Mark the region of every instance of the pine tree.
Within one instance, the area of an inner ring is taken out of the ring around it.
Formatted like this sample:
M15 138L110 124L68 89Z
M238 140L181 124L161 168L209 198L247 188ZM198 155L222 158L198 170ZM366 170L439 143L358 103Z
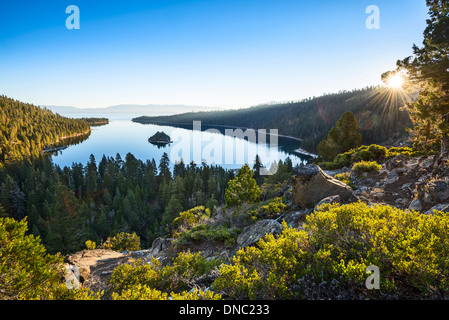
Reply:
M252 203L253 202L257 202L260 198L260 190L255 179L253 177L254 173L246 163L239 171L237 175L233 180L229 181L228 186L225 192L225 201L228 206L236 206L240 205L244 202Z
M171 179L170 166L170 161L167 153L165 152L164 152L161 158L159 166L159 175L160 179L167 181L170 179Z
M357 130L358 126L357 121L353 113L349 111L346 111L337 122L335 127L332 128L328 134L327 140L323 140L317 147L318 152L320 157L328 161L332 161L338 154L343 153L357 147L361 145L362 138L360 134Z
M260 185L263 183L264 179L261 173L262 168L264 168L262 161L259 156L260 155L256 155L256 156L253 167L254 174L254 178L259 186Z
M441 0L426 0L430 17L427 21L427 26L424 32L423 47L413 46L413 55L397 62L397 73L405 69L410 90L414 91L419 90L418 100L407 104L407 108L414 123L413 133L415 143L425 148L435 143L439 144L441 156L449 156L449 2ZM389 73L384 73L383 78L385 79Z

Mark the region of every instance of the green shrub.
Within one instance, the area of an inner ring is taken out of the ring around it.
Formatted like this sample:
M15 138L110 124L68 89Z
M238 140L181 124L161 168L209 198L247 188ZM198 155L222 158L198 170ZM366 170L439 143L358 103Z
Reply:
M70 289L61 280L61 276L64 272L63 263L63 258L59 253L55 255L48 254L46 249L41 243L40 238L35 236L26 234L28 230L26 218L20 221L10 218L0 218L0 300L13 300L17 299L34 300L98 300L102 292L95 294L88 288Z
M270 235L259 241L256 247L247 247L238 251L229 265L221 265L219 276L212 285L212 289L234 299L284 299L307 298L307 291L298 286L298 281L305 278L314 279L316 286L324 283L331 284L334 278L340 280L334 289L336 297L340 294L339 289L346 290L349 285L359 298L363 299L386 293L400 297L416 296L416 292L420 292L422 297L430 296L437 292L448 293L449 286L449 213L438 212L433 215L425 215L412 211L405 211L389 206L381 206L369 207L361 202L346 205L330 204L322 206L312 214L308 216L303 230L287 227L284 223L284 230L278 238ZM380 270L380 290L366 290L365 283L367 277L366 268L370 265L377 265Z
M373 144L369 146L362 146L337 155L332 162L325 162L319 163L320 167L326 170L332 170L339 169L345 167L349 167L356 162L365 161L374 161L381 163L388 159L392 158L399 155L406 155L411 157L415 157L430 154L427 152L413 148L405 147L393 147L389 149L379 145Z
M228 185L225 191L225 200L227 206L238 206L245 202L251 203L256 202L260 200L260 189L255 179L253 178L254 174L253 169L252 171L246 163L239 171L236 177L228 182Z
M381 170L382 168L381 164L380 166L376 161L359 161L361 162L354 163L352 167L352 170L357 173L360 174L366 172L377 172Z
M135 251L140 250L140 237L135 233L131 233L133 234L123 232L117 234L111 238L112 237L108 237L104 244L102 246L103 248L112 250L117 251L124 251L122 250Z
M140 259L131 264L120 265L113 271L108 281L113 298L118 299L124 299L128 297L132 299L151 299L151 297L158 299L165 299L169 293L181 293L190 288L196 278L203 275L207 275L222 262L214 258L209 260L203 257L200 252L193 254L189 251L183 252L174 258L171 265L162 266L158 260L154 258L149 263L145 263Z
M360 150L362 151L358 152L358 158L359 158L363 161L367 161L373 159L374 159L375 155L371 152L368 150Z
M355 189L355 186L352 184L351 179L351 173L349 172L345 172L334 175L334 178L344 183L354 189Z
M378 145L373 144L368 147L368 151L372 153L375 156L372 158L378 161L382 161L381 160L386 158L387 157L388 149L385 147Z
M180 212L178 217L173 220L172 225L174 228L178 228L187 229L195 226L205 221L210 217L211 213L209 209L204 206L198 206L183 212Z
M177 234L178 238L174 242L174 246L182 246L187 244L191 241L198 241L203 240L216 241L223 242L226 246L231 247L235 243L238 236L241 232L240 228L231 227L227 227L223 225L216 226L214 227L210 225L206 224L202 224L182 233Z
M131 289L124 290L121 294L113 293L112 296L112 300L221 300L221 295L215 293L211 291L205 291L195 288L189 292L185 291L181 293L174 293L168 294L159 290L153 289L145 285L138 284Z
M88 239L85 243L87 249L90 250L95 250L96 248L96 242L89 240Z
M277 197L269 202L267 205L262 206L262 208L265 214L279 214L285 210L286 206L283 202L282 199L282 197Z

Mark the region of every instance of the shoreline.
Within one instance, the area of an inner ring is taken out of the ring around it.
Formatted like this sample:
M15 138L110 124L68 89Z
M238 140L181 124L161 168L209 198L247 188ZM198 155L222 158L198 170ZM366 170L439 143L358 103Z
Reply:
M177 123L162 121L158 121L150 122L135 120L137 118L134 118L130 121L142 124L168 125L171 126L185 126L192 127L193 129L193 125L189 123ZM244 127L237 126L223 125L219 125L207 124L201 123L201 126L209 127L212 128L217 127L224 128L248 130L249 129L253 130L257 132L263 129L255 129ZM302 142L302 139L296 137L279 134L272 134L268 132L266 132L267 135L271 135L290 139ZM303 150L301 148L297 150ZM308 152L306 151L304 150L304 152Z
M311 153L303 149L299 148L293 151L303 155L309 156L313 158L318 158L318 155Z
M137 118L134 118L130 121L135 122L142 124L168 125L171 126L185 126L193 128L193 124L187 123L176 123L164 121L158 121L150 122L135 120ZM223 128L238 129L247 130L251 128L244 127L224 125L219 125L205 124L201 123L201 126L209 127L211 128L218 127ZM294 150L296 153L314 158L318 158L318 155L307 151L301 148L299 148ZM279 134L273 134L266 132L267 135L271 135L289 139L297 141L302 142L302 139L296 137ZM259 129L252 129L258 133Z
M63 140L70 139L68 138L73 138L85 135L92 131L92 130L93 129L89 128L90 129L82 133L79 133L67 136L59 137L56 142L53 143L57 143Z
M56 141L52 143L52 145L56 144L64 140L66 140L72 138L80 137L81 136L86 135L92 131L92 128L88 128L90 129L84 132L71 135L67 136L59 137ZM41 154L62 150L66 149L68 146L63 146L55 146L48 149L45 148L41 150Z

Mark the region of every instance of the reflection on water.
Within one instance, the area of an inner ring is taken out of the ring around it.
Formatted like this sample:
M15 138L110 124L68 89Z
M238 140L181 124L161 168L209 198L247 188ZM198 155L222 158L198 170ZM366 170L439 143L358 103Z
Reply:
M118 153L123 158L130 152L138 159L144 161L154 159L158 162L165 151L173 164L182 158L185 163L192 161L200 164L203 160L208 164L216 164L228 169L237 169L246 163L253 164L255 157L259 155L264 166L269 167L271 163L290 157L294 165L306 162L308 158L293 152L300 147L300 141L278 137L279 146L270 146L268 138L266 144L249 142L235 137L224 135L222 130L216 130L212 132L200 131L194 131L189 129L147 124L143 125L127 120L111 120L109 124L98 127L93 127L89 136L77 137L72 140L64 140L64 144L71 145L66 149L57 152L57 155L53 155L53 162L61 167L70 166L74 163L86 164L92 153L98 163L103 156L115 158ZM171 137L173 143L163 146L157 146L148 142L148 138L158 131L163 131Z

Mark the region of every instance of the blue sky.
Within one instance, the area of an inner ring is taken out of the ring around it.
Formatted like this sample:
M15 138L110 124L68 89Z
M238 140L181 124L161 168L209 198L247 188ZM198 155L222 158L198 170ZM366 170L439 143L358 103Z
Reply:
M179 104L209 106L224 108L238 108L274 101L287 101L378 84L382 73L395 67L396 61L412 54L412 43L421 44L427 12L424 0L348 0L334 1L268 0L148 1L41 0L37 1L1 1L0 6L0 93L19 100L40 105L62 105L82 107L103 107L120 104ZM78 5L80 12L80 30L66 29L66 8L70 5ZM370 4L380 8L380 30L368 30L364 23L369 16L365 11Z

